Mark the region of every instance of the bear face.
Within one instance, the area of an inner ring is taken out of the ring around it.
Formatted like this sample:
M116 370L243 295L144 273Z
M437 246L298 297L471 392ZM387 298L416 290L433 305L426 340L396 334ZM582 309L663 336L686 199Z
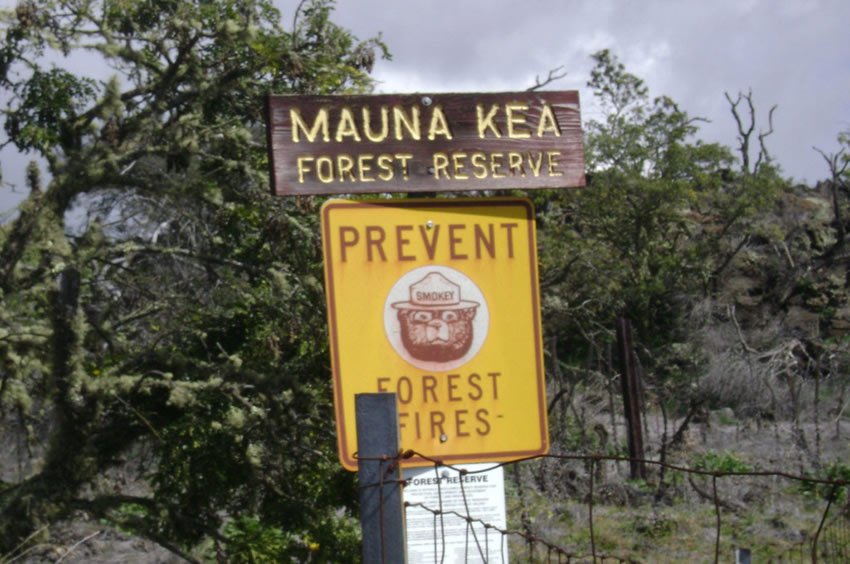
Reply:
M473 338L473 328L472 324L476 311L475 306L466 308L440 309L433 308L411 309L398 309L398 319L400 323L402 343L409 354L417 360L442 363L456 360L464 356L470 349Z

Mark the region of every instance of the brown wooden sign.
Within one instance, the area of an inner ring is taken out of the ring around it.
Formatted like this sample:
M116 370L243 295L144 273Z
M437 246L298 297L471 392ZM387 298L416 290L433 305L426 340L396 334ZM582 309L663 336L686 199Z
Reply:
M584 163L578 92L571 91L494 93L330 96L270 96L266 102L272 191L279 195L450 191L577 187L585 186Z

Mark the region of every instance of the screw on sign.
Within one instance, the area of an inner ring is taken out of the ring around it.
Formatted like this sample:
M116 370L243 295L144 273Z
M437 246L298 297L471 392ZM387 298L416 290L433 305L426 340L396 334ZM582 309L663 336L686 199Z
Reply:
M354 395L388 391L396 393L402 447L452 463L502 461L546 453L548 446L533 208L528 200L512 198L493 199L328 201L321 212L335 404L340 460L347 469L355 470ZM404 463L412 466L429 464L424 460L415 458Z

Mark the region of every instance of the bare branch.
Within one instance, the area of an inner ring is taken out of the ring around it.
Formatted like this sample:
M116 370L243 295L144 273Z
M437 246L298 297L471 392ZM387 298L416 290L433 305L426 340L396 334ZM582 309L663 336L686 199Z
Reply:
M735 314L735 305L727 306L727 312L734 324L739 341L742 347L745 352L754 354L759 352L758 351L749 346L746 341L739 323Z
M850 165L850 160L842 159L844 152L843 150L837 153L828 154L819 148L814 146L812 148L821 155L826 162L833 180L834 179L843 175L847 170ZM839 160L843 160L843 164L839 167Z
M546 78L542 80L539 75L535 75L535 84L526 90L528 92L536 91L567 76L567 71L563 70L566 65L562 65L550 70L549 70Z
M105 529L99 529L99 530L89 535L77 542L66 551L64 553L60 558L55 561L55 564L62 562L70 554L77 548L88 541L96 537L105 532Z
M732 114L738 127L738 151L741 155L741 167L745 172L750 172L750 139L756 126L755 111L753 104L752 89L745 94L738 92L738 96L734 101L727 91L723 93L729 103ZM749 124L745 126L743 118L738 110L738 106L745 101L749 110Z
M774 113L778 106L774 104L769 111L768 118L768 131L765 132L761 131L758 136L759 144L759 155L753 171L754 173L758 172L762 164L770 163L772 159L766 147L765 140L768 136L774 133L773 118Z
M750 114L750 122L749 127L745 128L740 114L738 110L738 107L742 100L746 98L740 91L735 101L732 100L728 92L723 92L730 105L730 109L737 126L738 132L739 150L742 160L742 169L749 172L749 140L755 125L752 110Z
M817 147L813 147L823 158L826 162L830 173L830 189L832 198L833 212L837 233L837 238L833 250L836 251L842 250L845 243L846 233L841 203L839 197L839 188L847 189L846 185L843 179L845 173L850 165L846 152L843 148L838 152L828 154Z
M772 160L764 140L774 132L773 118L777 105L772 106L768 115L768 131L760 131L757 137L759 145L758 153L755 164L751 167L750 154L750 146L756 123L756 112L751 88L746 94L739 92L735 101L727 92L723 92L730 105L730 110L737 125L739 146L737 151L741 154L742 171L752 175L757 174L763 164L770 163ZM739 107L742 102L746 102L748 118L742 117Z

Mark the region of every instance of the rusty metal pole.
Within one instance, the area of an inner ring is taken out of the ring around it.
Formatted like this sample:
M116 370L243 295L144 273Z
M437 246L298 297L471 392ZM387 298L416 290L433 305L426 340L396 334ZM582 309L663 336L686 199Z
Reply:
M623 318L617 318L617 334L618 348L621 370L621 379L628 444L630 463L630 479L646 479L646 467L643 461L644 453L641 419L639 383L635 363L630 320Z

